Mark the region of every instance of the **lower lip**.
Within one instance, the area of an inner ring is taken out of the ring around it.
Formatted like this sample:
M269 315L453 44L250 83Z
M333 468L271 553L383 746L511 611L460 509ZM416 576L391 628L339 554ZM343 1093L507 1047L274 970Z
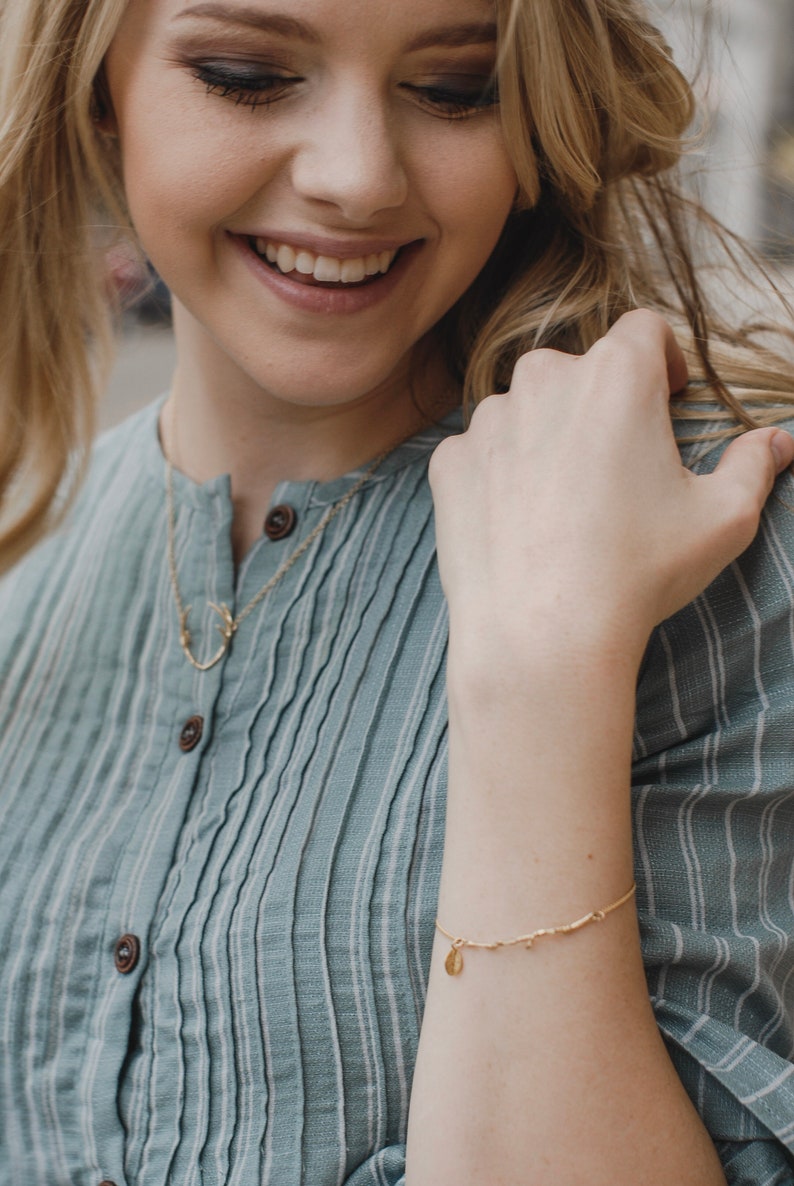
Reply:
M291 280L289 276L274 269L251 248L247 237L230 233L229 237L240 252L246 265L263 284L288 304L303 311L328 315L345 315L360 312L374 306L389 296L400 282L412 259L421 248L421 240L412 242L403 248L388 272L364 285L351 287L347 289L325 287Z

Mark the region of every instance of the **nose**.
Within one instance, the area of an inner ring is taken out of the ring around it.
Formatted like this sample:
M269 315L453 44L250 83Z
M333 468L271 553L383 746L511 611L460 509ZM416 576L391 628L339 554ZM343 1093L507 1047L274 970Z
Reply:
M379 212L398 207L406 201L408 181L397 137L390 121L388 107L371 95L352 88L326 98L311 123L310 130L293 156L292 181L294 188L305 198L334 207L350 225L368 225Z

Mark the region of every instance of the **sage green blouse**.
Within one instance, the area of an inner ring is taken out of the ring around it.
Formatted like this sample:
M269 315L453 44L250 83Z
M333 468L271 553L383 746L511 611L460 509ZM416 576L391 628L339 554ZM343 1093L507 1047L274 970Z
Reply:
M49 1186L398 1186L403 1183L406 1122L428 970L441 859L447 759L444 677L447 619L436 564L427 459L441 436L461 429L456 414L397 449L241 625L223 662L201 674L183 657L168 567L164 469L153 406L100 441L86 486L66 527L21 564L0 586L0 1185ZM634 792L638 897L650 994L677 1069L717 1143L730 1183L794 1183L794 513L773 498L755 545L697 600L654 633L639 680ZM227 479L196 486L176 474L176 558L197 652L209 655L218 644L212 601L239 611L357 478L279 485L272 502L295 511L294 530L280 541L263 536L236 573L228 540L232 511ZM784 478L777 495L794 505L794 481Z

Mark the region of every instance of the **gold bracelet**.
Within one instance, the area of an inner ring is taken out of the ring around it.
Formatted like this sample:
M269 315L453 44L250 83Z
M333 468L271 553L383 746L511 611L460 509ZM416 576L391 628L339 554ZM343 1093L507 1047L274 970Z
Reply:
M449 932L436 920L436 928L451 941L451 948L445 960L445 968L449 976L459 975L463 968L463 957L460 949L466 947L493 951L506 947L524 945L528 951L538 938L545 936L568 935L592 923L602 922L606 916L628 902L636 892L636 881L628 891L616 901L601 909L593 911L570 923L551 928L541 928L530 933L512 939L489 942L479 942L455 936Z

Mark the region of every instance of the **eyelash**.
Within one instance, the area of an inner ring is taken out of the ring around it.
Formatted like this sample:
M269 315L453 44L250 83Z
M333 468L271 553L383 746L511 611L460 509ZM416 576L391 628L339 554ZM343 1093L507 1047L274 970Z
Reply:
M498 105L499 100L496 82L492 81L480 91L463 90L459 91L446 87L430 86L419 87L403 83L404 88L415 95L426 105L435 109L437 113L444 115L450 119L460 118L483 111Z
M196 65L192 71L195 78L205 86L207 94L213 94L223 98L231 98L237 106L246 106L252 109L267 106L281 97L290 85L301 80L294 76L269 74L251 75L242 75L218 66Z
M299 76L262 74L257 76L237 74L220 66L196 65L192 71L195 78L205 86L207 93L230 99L237 105L254 109L267 106L281 98L292 85L303 80ZM491 81L480 91L475 92L468 90L459 91L446 87L403 84L403 88L436 113L450 119L459 119L495 107L499 101L496 81Z

